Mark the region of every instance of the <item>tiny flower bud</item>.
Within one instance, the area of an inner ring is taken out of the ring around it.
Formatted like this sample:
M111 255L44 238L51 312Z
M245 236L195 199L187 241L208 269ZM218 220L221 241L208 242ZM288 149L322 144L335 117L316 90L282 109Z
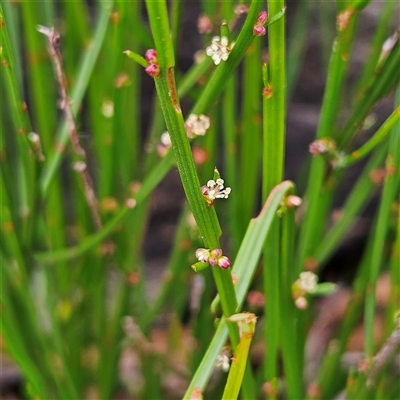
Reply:
M168 131L165 131L161 136L160 140L163 145L167 147L171 147L172 145L171 139L169 134Z
M146 73L154 78L158 76L160 72L160 69L158 65L156 64L149 64L145 69Z
M213 256L211 256L208 261L211 266L215 266L218 265L218 261L217 257Z
M234 9L234 13L238 16L248 13L249 9L249 7L243 4L239 4L241 5L237 5Z
M222 250L220 249L215 249L210 253L214 256L218 258L218 257L222 256Z
M197 165L201 165L208 161L210 157L208 152L203 148L197 147L193 147L192 150L193 157L195 162Z
M263 25L267 22L268 18L268 15L266 11L261 11L259 14L258 18L257 19L257 23Z
M310 152L313 156L317 156L321 154L328 153L332 154L335 152L336 148L336 143L330 138L324 138L316 140L309 145L309 150Z
M222 269L226 269L230 267L231 263L227 256L221 256L218 260L218 264Z
M150 64L156 64L158 63L158 59L156 50L152 49L150 49L146 51L145 57L146 61Z
M327 150L327 148L325 144L321 141L313 141L309 146L309 151L313 156L317 156L326 152Z
M293 195L292 195L288 197L286 202L288 207L291 208L298 207L302 204L302 200L300 197Z
M266 28L264 26L260 25L255 25L253 28L253 34L256 36L264 36L266 33Z
M252 290L254 291L250 291L247 296L247 301L250 307L257 308L261 308L264 306L265 302L265 297L263 293L258 291Z
M298 309L303 310L307 309L308 305L308 303L305 297L300 297L295 300L295 304Z
M216 249L212 250L200 248L198 249L197 249L195 253L196 257L199 261L203 263L207 263L212 266L217 266L217 265L224 269L228 269L231 264L230 261L227 257L222 255L222 250L220 249ZM197 271L198 267L199 266L195 265Z
M38 144L36 143L40 143L40 137L37 133L33 132L30 132L28 135L28 139L33 143Z
M125 201L126 208L127 207L131 209L135 208L135 207L137 203L135 199L131 198L130 198Z
M201 14L203 15L200 15L197 21L197 28L199 33L202 34L208 34L212 32L212 29L213 27L211 18L207 15L205 14Z
M73 169L78 172L82 172L86 170L86 163L82 161L78 161L73 164Z

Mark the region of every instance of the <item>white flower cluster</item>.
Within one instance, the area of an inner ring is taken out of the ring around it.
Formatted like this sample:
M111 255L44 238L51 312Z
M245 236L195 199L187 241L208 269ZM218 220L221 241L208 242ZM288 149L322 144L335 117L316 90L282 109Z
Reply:
M191 113L185 122L185 127L187 134L187 136L191 139L195 137L196 136L204 136L207 130L209 129L210 125L210 118L202 114L198 115L192 114Z
M215 367L225 372L228 372L230 367L230 359L227 354L219 354L217 357L215 364Z
M206 200L209 205L212 205L215 199L222 198L228 199L226 198L228 198L230 193L231 193L231 188L229 187L224 188L224 180L220 178L219 178L215 180L209 180L206 185L202 186L202 193Z
M228 38L224 36L220 37L221 36L214 36L212 39L211 45L206 48L206 54L213 59L215 65L219 65L221 61L225 61L228 59L231 49L229 46Z
M308 306L307 294L315 292L317 287L318 279L317 275L310 271L304 271L306 272L301 272L299 278L293 283L292 288L292 295L295 302L296 307L302 310L306 309Z
M318 281L318 276L312 272L310 271L300 272L300 277L298 281L299 286L306 292L308 293L312 293L316 288Z
M193 139L197 136L204 136L209 128L210 126L210 118L207 116L202 114L198 115L194 114L190 114L185 123L185 127L186 133L189 139ZM171 138L168 131L166 131L161 135L159 144L157 146L157 150L160 156L164 157L172 146Z
M224 256L222 252L222 249L215 249L211 250L203 248L200 248L196 250L195 255L198 260L199 261L203 263L207 263L214 267L218 265L219 266L223 269L226 269L230 267L231 263L228 257Z

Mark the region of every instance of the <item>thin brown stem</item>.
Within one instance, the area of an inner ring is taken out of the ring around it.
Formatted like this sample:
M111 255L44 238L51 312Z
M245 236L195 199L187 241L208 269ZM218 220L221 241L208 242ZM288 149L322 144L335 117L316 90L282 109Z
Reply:
M396 354L397 349L400 345L400 318L398 318L396 322L396 326L394 330L383 346L378 353L374 356L374 363L367 380L367 386L370 387L374 384L375 379L380 370L384 367L394 354Z
M93 181L87 169L86 157L86 153L80 143L74 116L72 111L71 102L67 93L67 80L63 69L61 55L59 49L60 35L53 27L49 28L38 25L38 30L46 36L48 40L48 50L54 65L61 98L59 105L63 111L69 128L70 138L72 149L76 157L74 165L74 170L78 172L82 180L86 199L90 209L93 222L97 230L102 229L102 224L98 209L98 203L93 185Z

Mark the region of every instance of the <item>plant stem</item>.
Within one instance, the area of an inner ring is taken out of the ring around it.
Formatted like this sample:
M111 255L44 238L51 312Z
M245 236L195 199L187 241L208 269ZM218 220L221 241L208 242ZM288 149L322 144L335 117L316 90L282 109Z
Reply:
M184 122L175 85L174 72L174 58L172 42L169 37L169 30L166 3L161 1L157 2L146 2L160 66L160 74L155 79L156 89L163 113L167 128L171 138L174 153L185 193L205 246L210 249L220 248L219 237L221 233L219 223L214 208L207 206L202 194L191 150L184 126ZM221 296L222 309L226 318L235 313L237 304L230 272L217 268L212 268L217 288ZM236 328L230 324L228 324L232 342L234 346L238 343L238 333Z
M263 162L262 193L263 199L267 198L273 187L280 183L283 177L285 145L286 111L285 24L284 18L268 28L269 64L263 66L263 81L264 85L263 100ZM264 293L266 297L265 310L267 328L263 329L265 333L264 339L268 353L264 365L265 369L264 376L267 382L272 382L277 376L277 361L280 333L280 305L281 299L280 286L280 221L275 217L264 248ZM284 1L268 2L268 15L275 15L284 8Z

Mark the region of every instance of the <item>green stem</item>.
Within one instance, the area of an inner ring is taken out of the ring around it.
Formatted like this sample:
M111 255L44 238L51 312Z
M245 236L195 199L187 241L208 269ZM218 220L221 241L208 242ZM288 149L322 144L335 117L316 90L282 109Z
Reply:
M284 164L286 120L286 87L285 34L285 20L284 18L268 28L269 56L270 60L268 65L263 66L263 81L264 85L263 100L263 162L262 195L264 200L274 187L282 181ZM265 345L268 353L264 364L265 368L264 377L269 382L274 381L278 374L277 362L280 334L280 304L281 300L280 285L280 221L275 217L264 248L264 292L267 299L265 303L266 326L264 336ZM274 15L280 12L284 6L284 1L268 2L268 15Z
M174 72L174 58L172 42L169 36L169 29L166 2L155 2L147 1L146 3L159 61L160 73L155 79L156 89L163 113L167 128L171 138L174 153L184 190L192 212L198 226L199 232L207 248L212 249L220 248L219 237L221 233L219 223L214 208L207 206L202 194L189 142L184 126L184 122L175 85ZM221 296L222 309L226 318L235 313L237 302L230 272L217 268L212 268L217 288ZM228 327L234 347L238 342L238 332L230 323Z
M351 165L365 157L372 151L387 137L390 132L400 119L400 107L397 107L389 117L374 135L371 139L366 142L362 147L354 151L344 159L343 164L347 166Z
M352 190L348 196L344 205L341 211L341 217L329 230L316 247L312 257L319 267L325 263L333 253L338 246L344 239L346 233L355 221L356 216L360 214L371 198L373 192L377 185L371 179L370 174L381 166L387 150L385 144L375 151Z
M364 341L365 345L365 354L367 358L373 357L374 351L374 339L373 335L375 315L376 293L375 295L377 281L383 260L383 254L382 249L384 246L389 224L392 203L398 199L400 181L397 174L389 171L398 171L400 160L398 156L399 154L400 123L399 123L392 129L390 141L389 152L386 161L386 170L387 172L384 183L382 196L377 218L376 226L374 230L374 239L372 245L371 257L369 259L369 274L367 286L365 310L365 337ZM400 88L397 92L397 98L396 100L397 106L400 102ZM397 107L397 114L399 114L400 107Z
M295 213L293 209L283 215L282 220L281 249L281 298L282 304L281 311L281 341L284 370L286 392L289 399L299 399L304 398L304 387L302 374L303 366L304 335L299 316L300 311L295 306L292 296L291 290L293 282L297 279L299 271L295 271L294 254L295 220Z
M278 208L285 197L289 194L293 192L293 183L289 181L284 181L273 189L258 216L250 221L245 235L234 263L232 270L237 277L237 284L235 288L239 306L241 306L244 302L259 261L265 239L270 230ZM218 354L225 342L227 335L226 323L225 318L221 318L220 322L212 340L185 394L184 399L188 399L195 388L204 389L214 369L215 361ZM219 296L217 296L213 303L217 305L219 301ZM255 398L255 396L247 397L243 394L243 398Z
M328 137L333 137L334 133L333 129L341 100L340 94L349 62L349 54L354 35L356 18L357 13L352 13L347 21L347 25L338 29L338 37L333 44L323 101L317 132L317 138ZM306 195L306 202L307 206L304 217L299 238L299 254L298 259L299 265L303 266L305 261L311 254L316 243L318 243L325 225L325 220L332 196L332 191L328 190L324 190L325 179L326 179L325 163L320 157L316 157L312 161Z
M241 314L236 314L230 317L230 321L237 321L241 332L241 337L233 358L225 388L221 399L237 399L245 372L250 348L255 329L256 317L253 313L243 313Z

